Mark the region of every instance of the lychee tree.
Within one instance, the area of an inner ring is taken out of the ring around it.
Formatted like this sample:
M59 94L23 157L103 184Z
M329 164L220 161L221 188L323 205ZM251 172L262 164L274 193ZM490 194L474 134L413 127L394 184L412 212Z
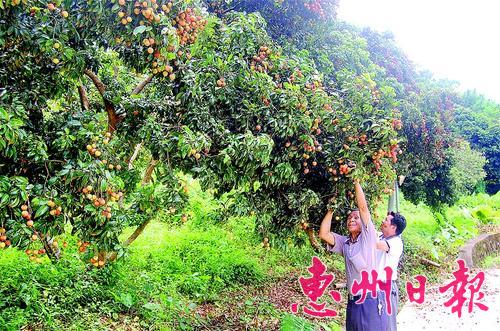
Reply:
M316 28L319 23L330 21L336 18L338 2L338 0L262 0L258 1L244 0L203 0L208 10L221 18L225 17L235 12L258 13L267 21L266 30L274 39L299 38L311 30Z
M98 267L120 255L158 212L171 213L181 209L186 196L184 185L176 176L179 170L199 178L204 188L211 188L220 196L227 192L231 198L231 212L256 213L259 221L258 231L264 236L291 237L302 227L313 241L313 231L329 202L341 219L352 203L351 176L362 178L373 202L394 178L393 166L399 152L397 131L401 126L389 88L381 95L371 73L362 74L339 68L333 81L322 73L307 52L277 45L265 30L265 22L260 15L230 13L222 20L208 14L199 3L192 1L57 1L48 3L28 0L2 2L1 58L7 66L0 68L0 128L2 135L0 142L0 210L2 214L0 242L24 249L33 261L45 254L57 261L61 244L57 239L68 227L80 238L78 248L86 260ZM118 237L127 226L137 226L132 235L122 243Z
M403 141L401 145L405 152L397 167L398 174L406 177L402 190L406 198L415 203L424 202L434 210L443 212L443 206L455 203L461 195L471 193L477 182L482 180L484 176L483 170L484 162L480 155L471 150L461 141L468 138L466 133L462 137L452 128L464 126L464 121L461 117L460 98L452 82L435 80L427 73L418 71L400 48L396 45L392 35L388 33L381 34L369 29L364 29L359 33L366 40L369 59L378 65L383 71L382 77L393 89L396 94L395 98L404 126L402 133ZM480 128L473 125L470 130L477 132ZM460 160L456 155L463 155ZM468 163L465 168L463 162Z
M105 263L106 253L120 249L118 236L125 226L139 225L165 207L172 211L181 208L185 193L177 178L162 165L158 165L160 175L155 184L149 184L153 168L149 167L143 178L132 164L139 150L133 140L149 134L145 129L136 135L128 133L126 125L123 131L116 131L128 111L132 117L137 103L150 103L152 97L142 98L137 96L156 75L155 80L175 81L174 68L186 45L196 40L196 34L204 28L205 21L182 2L175 6L170 1L158 5L155 1L133 2L121 1L71 1L45 3L41 1L2 2L1 57L8 65L0 70L2 90L1 96L2 138L1 160L2 168L2 242L26 248L29 255L35 259L41 249L54 260L59 253L59 245L54 238L63 232L65 224L71 224L73 230L81 239L79 251L89 251L93 265L99 266ZM167 100L156 100L163 110L173 105ZM187 20L190 25L190 32L182 31ZM87 95L90 81L93 90ZM164 95L163 91L155 91L155 95Z

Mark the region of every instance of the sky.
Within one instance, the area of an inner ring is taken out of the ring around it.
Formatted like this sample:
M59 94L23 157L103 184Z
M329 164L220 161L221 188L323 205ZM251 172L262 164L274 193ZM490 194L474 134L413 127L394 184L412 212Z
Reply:
M338 11L338 18L360 27L368 26L380 32L391 31L395 37L396 42L419 69L431 71L436 78L444 78L460 82L459 90L473 89L493 100L500 103L500 0L411 0L340 0Z

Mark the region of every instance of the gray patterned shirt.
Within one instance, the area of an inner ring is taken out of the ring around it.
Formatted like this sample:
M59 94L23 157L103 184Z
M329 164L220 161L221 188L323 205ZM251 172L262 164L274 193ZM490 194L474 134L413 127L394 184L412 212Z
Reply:
M355 241L352 241L350 237L345 236L332 232L335 239L334 246L327 244L327 250L344 256L346 268L347 285L350 293L353 295L357 295L359 293L352 293L352 287L354 280L361 281L361 271L365 270L369 273L371 282L371 270L377 270L376 249L376 244L377 240L376 233L373 223L370 219L366 227L363 221L361 227L361 232Z

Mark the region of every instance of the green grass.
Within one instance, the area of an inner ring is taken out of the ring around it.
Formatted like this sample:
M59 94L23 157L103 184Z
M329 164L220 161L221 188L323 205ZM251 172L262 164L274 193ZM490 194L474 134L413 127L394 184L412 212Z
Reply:
M485 258L481 265L482 268L500 268L500 254L496 253L498 254L492 255L490 255L486 257Z
M31 322L43 322L47 329L56 328L60 321L70 320L76 316L82 316L95 313L104 314L113 312L113 307L106 304L112 299L107 290L116 283L112 268L100 272L95 270L86 271L82 262L75 257L76 253L71 251L57 264L52 264L46 260L40 264L30 263L24 253L14 249L7 249L0 253L0 267L3 271L0 275L0 295L1 299L0 304L0 329L11 330L17 330L22 326Z

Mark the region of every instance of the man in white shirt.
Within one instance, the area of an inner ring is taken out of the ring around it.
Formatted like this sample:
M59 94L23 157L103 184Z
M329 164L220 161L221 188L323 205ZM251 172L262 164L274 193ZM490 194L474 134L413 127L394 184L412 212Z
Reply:
M389 266L393 271L391 279L391 294L390 298L391 304L391 314L388 320L388 331L395 331L397 327L396 318L398 310L398 287L397 283L398 273L398 264L403 252L403 243L400 236L406 226L406 220L402 215L391 211L382 223L380 228L382 232L377 243L377 250L376 254L378 279L382 281L386 281L386 274L384 270L385 267Z

